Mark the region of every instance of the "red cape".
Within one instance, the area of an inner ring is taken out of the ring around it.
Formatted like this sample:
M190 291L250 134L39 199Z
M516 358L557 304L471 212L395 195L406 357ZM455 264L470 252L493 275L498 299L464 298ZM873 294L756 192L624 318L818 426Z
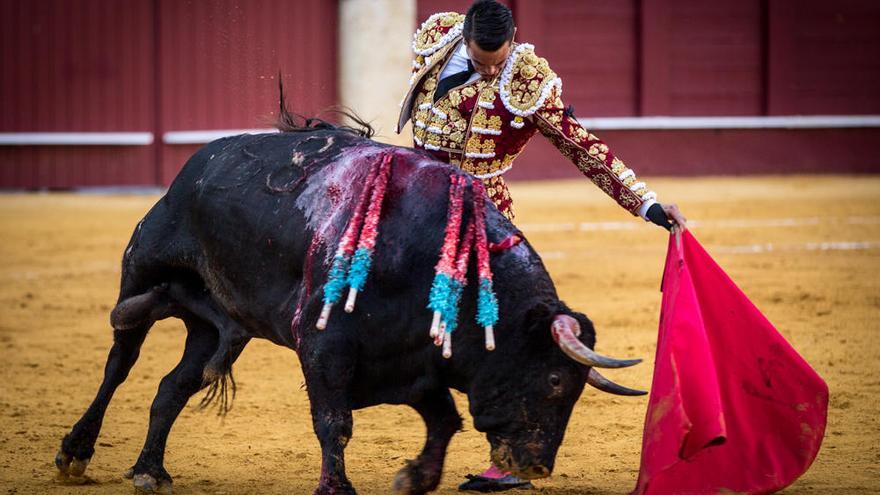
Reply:
M664 494L769 493L784 488L805 472L817 455L826 427L828 388L824 381L798 354L720 268L689 232L682 234L680 247L671 235L662 285L663 295L655 369L645 422L639 479L633 494Z

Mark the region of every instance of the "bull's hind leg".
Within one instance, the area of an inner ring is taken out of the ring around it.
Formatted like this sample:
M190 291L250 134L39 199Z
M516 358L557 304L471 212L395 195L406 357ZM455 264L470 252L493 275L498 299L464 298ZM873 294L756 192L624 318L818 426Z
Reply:
M114 341L105 366L103 381L94 400L81 418L64 438L55 460L56 465L63 476L82 476L95 450L94 446L98 437L106 410L115 391L125 380L138 358L140 349L149 330L157 319L167 317L171 311L171 303L164 296L164 288L156 287L144 293L123 299L114 311L111 320L114 325Z
M156 396L151 406L149 428L143 449L137 461L127 475L133 477L134 486L139 492L170 494L172 481L164 466L164 458L166 443L171 427L191 396L209 384L204 375L206 366L217 350L219 341L218 330L212 325L198 318L186 317L184 319L188 332L183 356L177 366L162 379ZM228 363L230 367L240 354L249 340L237 341L229 350Z
M99 434L107 407L117 387L125 381L131 368L137 360L141 346L152 323L135 328L114 332L114 341L105 366L103 381L95 398L85 413L64 438L61 447L55 459L56 465L62 475L78 477L82 476L95 450L94 446Z
M462 427L462 420L458 413L451 395L447 389L428 394L420 401L413 406L423 419L427 429L427 438L422 451L415 461L407 461L407 465L396 475L393 486L394 492L400 495L410 495L423 494L436 489L440 482L447 447L452 437Z

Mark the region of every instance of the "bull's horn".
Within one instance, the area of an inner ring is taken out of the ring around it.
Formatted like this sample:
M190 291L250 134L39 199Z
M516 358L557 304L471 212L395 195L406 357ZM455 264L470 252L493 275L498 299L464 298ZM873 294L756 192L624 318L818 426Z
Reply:
M630 396L637 396L646 395L648 392L628 388L617 384L604 377L597 371L593 368L590 368L587 383L601 391L617 395Z
M580 333L579 323L573 318L567 315L557 315L554 319L551 330L554 339L565 354L576 361L588 366L603 368L619 368L632 366L641 362L641 359L620 360L600 355L581 342L576 335Z

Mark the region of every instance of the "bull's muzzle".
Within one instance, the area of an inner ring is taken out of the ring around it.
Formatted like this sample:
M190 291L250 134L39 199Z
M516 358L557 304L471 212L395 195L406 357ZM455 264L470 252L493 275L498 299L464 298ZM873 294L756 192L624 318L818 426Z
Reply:
M513 450L507 443L502 443L492 449L490 455L492 463L501 470L508 472L519 478L532 480L550 476L552 469L547 467L536 461L532 462L528 460L517 460ZM527 457L532 460L532 455Z

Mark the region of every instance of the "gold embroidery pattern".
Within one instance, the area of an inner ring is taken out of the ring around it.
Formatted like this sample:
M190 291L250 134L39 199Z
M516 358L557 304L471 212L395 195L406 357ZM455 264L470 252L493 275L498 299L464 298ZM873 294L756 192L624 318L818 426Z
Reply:
M634 214L644 201L654 197L654 193L648 190L646 185L638 180L633 172L618 158L614 156L608 146L594 135L581 127L577 120L570 117L564 117L564 106L555 88L547 105L537 112L534 120L540 132L544 135L570 160L603 191L614 199L623 207Z
M462 149L464 137L468 124L467 120L459 110L457 105L453 105L453 99L444 97L434 104L434 108L440 113L428 110L428 121L426 124L428 139L426 142L442 147L457 150ZM435 133L438 129L441 133Z
M553 89L561 88L561 82L557 76L550 68L546 59L539 57L535 54L531 45L523 44L517 46L512 53L502 74L500 91L504 104L511 113L524 117L531 115L543 105Z
M611 183L611 179L606 173L599 172L590 179L607 194L613 197L613 191Z
M436 89L436 81L439 76L442 64L437 64L423 85L424 94L417 102L418 108L415 126L422 127L418 122L424 123L424 130L415 135L432 147L440 147L453 150L461 150L464 146L465 135L468 128L468 116L462 114L459 109L464 100L465 91L468 87L452 89L437 102L433 102L433 94Z
M519 131L523 127L504 127L505 120L510 118L509 113L499 100L500 89L498 79L489 84L477 83L478 102L474 107L470 123L470 131L462 165L463 169L485 180L501 175L511 168L513 161L520 152L528 139L521 139ZM527 130L528 136L535 130ZM517 148L510 148L513 142Z
M497 115L492 116L488 116L486 111L481 107L475 109L475 114L472 122L472 126L481 129L486 129L492 131L496 131L500 132L502 124L501 117Z
M476 176L484 176L488 174L492 174L510 167L512 163L519 154L508 154L502 159L497 159L490 160L486 159L482 160L467 159L461 164L460 168Z
M413 48L417 53L429 52L438 49L440 45L444 45L443 41L447 42L452 40L445 39L449 33L457 35L461 28L457 25L463 23L465 15L453 12L438 13L429 17L416 33L414 37Z
M472 134L467 143L466 150L465 148L466 153L471 153L485 155L491 154L494 155L495 151L495 142L492 138L482 139L479 134ZM491 158L489 157L478 157L481 158Z
M497 87L489 86L480 91L478 105L484 108L494 108L496 97L497 91Z
M426 136L426 128L430 119L431 112L429 108L419 108L426 103L431 101L431 96L430 92L422 90L415 99L413 105L414 105L413 124L413 131L416 144L421 146L425 142Z
M642 204L641 200L637 198L632 195L624 194L617 198L618 203L624 208L632 212Z
M509 191L502 176L498 176L483 180L488 195L500 212L507 218L512 221L515 216Z

